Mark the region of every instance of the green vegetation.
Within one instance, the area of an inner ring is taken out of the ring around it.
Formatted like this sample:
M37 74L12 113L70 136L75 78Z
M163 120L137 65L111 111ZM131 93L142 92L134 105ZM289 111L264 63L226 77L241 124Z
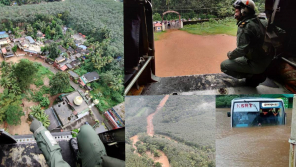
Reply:
M203 167L215 167L215 151L214 149L204 148L197 149L193 147L188 146L181 143L177 143L173 141L164 138L150 137L148 135L142 134L139 138L144 144L147 149L154 148L163 151L168 158L170 163L170 166L174 167L185 166L189 166L196 167L194 166ZM215 132L214 128L212 132ZM212 139L215 141L215 138Z
M145 134L147 130L147 123L146 119L149 114L153 113L163 97L163 96L146 96L142 97L127 97L125 103L126 111L126 164L131 167L138 166L143 166L139 163L149 164L145 166L160 166L146 155L146 151L151 152L156 157L160 156L159 151L163 151L168 158L170 166L190 166L215 167L215 109L214 104L215 100L214 96L170 96L163 108L159 112L154 115L153 122L155 134L152 138ZM141 155L141 158L132 152L136 150L131 146L132 142L129 138L135 135L138 135L140 141L135 144L137 151L135 151ZM169 136L172 139L168 139Z
M49 51L49 56L52 61L61 53L55 47L60 45L67 49L68 47L76 48L74 40L71 36L76 33L82 33L87 41L83 44L89 47L90 54L87 56L87 60L81 63L81 67L75 70L79 75L83 75L88 72L97 71L100 76L100 80L91 84L97 87L91 92L94 97L98 97L101 102L97 107L101 110L107 109L125 100L122 95L123 89L123 25L123 7L122 3L106 0L87 0L83 1L77 0L68 0L61 2L43 3L31 5L4 7L0 7L0 19L2 22L0 25L0 30L11 31L16 37L20 37L23 31L38 40L44 40L37 37L37 31L41 31L45 35L46 39L53 39L56 43L42 48L43 52ZM36 77L34 83L38 86L43 86L43 81ZM62 34L63 26L67 26L66 34ZM68 92L73 90L70 86L63 92ZM104 97L99 95L104 94Z
M16 64L14 69L13 72L14 77L15 75L17 85L19 86L21 90L24 90L28 88L30 84L32 84L35 77L36 71L37 73L37 69L33 64L33 63L26 59L21 59L19 63Z
M62 1L60 0L0 0L0 7L1 5L1 4L9 6L12 5L19 5L34 4L38 4L42 2L47 2ZM14 4L15 3L17 4Z
M215 133L213 132L215 128L215 117L213 117L215 113L215 101L214 96L170 96L162 110L155 115L153 120L154 130L156 134L161 134L183 143L189 146L193 146L200 149L201 148L210 149L215 147ZM190 133L194 131L195 133Z
M126 133L125 138L126 136L126 141L129 141L129 138L139 133L147 131L146 126L147 128L147 124L146 117L150 114L154 112L161 99L165 96L147 96L143 97L139 96L130 96L125 98L125 107L127 112L126 113L126 126L125 124L126 129ZM145 113L141 114L141 116L137 116L139 111L143 108L147 108Z
M17 51L17 46L16 44L13 48L12 46L12 51L15 52Z
M9 93L8 89L6 89L2 92L4 93L0 93L0 122L1 124L4 120L5 121L10 125L16 125L20 124L20 117L24 115L24 113L20 105L22 103L20 95L16 95L12 93Z
M31 114L29 115L31 115L35 118L41 122L42 122L43 126L47 127L46 128L50 125L50 120L49 122L48 116L41 107L40 105L36 105L38 106L33 106L29 108L33 111L29 113Z
M50 87L50 91L51 95L54 95L60 93L66 93L67 89L69 89L69 83L70 79L69 78L69 74L65 72L57 72L52 78L49 83Z
M126 160L125 165L129 167L152 167L154 164L153 159L149 158L145 153L143 156L139 156L133 153L134 149L131 145L126 145Z
M253 95L220 95L216 96L216 108L230 108L231 106L231 101L236 98L252 97L259 98L257 97L270 98L280 98L284 100L284 104L285 102L288 104L285 104L285 108L292 108L293 104L293 98L285 95L283 94L257 94Z
M0 85L5 89L3 93L0 93L0 122L7 121L7 123L11 125L15 125L20 124L20 120L21 116L25 116L21 106L23 97L25 97L29 100L33 99L32 100L36 102L41 102L41 107L46 107L49 105L49 101L48 97L43 96L48 93L48 88L45 86L41 87L39 91L33 93L32 91L27 89L30 84L34 83L41 86L42 85L38 83L41 81L43 86L43 82L42 80L45 76L49 77L53 75L48 69L44 67L39 63L34 63L26 59L21 59L19 63L10 63L4 62L6 61L1 62L1 74ZM46 119L43 113L37 116L46 123Z
M156 41L160 39L161 37L161 36L165 35L163 34L167 32L165 31L161 31L159 32L154 32L154 41Z
M183 30L187 32L193 34L202 35L206 35L225 34L235 36L236 36L237 30L236 20L231 18L224 18L226 19L218 20L210 19L210 21L208 22L199 23L192 25L186 25L180 30Z
M233 15L234 11L233 5L234 1L235 0L194 0L188 1L168 0L153 0L152 3L153 7L154 15L153 19L156 21L161 21L160 15L164 12L169 10L173 10L179 12L181 15L181 17L186 19L187 21L190 17L191 20L197 20L198 18L202 19L219 18L229 17ZM255 12L264 12L265 8L264 6L265 2L265 0L254 0L255 3L257 8ZM164 17L165 20L177 19L179 18L177 14L166 14Z
M43 80L44 80L45 77L50 78L52 78L54 74L46 67L42 66L42 64L38 62L34 62L33 64L37 69L38 70L34 79L34 84L38 87L43 86L44 84Z

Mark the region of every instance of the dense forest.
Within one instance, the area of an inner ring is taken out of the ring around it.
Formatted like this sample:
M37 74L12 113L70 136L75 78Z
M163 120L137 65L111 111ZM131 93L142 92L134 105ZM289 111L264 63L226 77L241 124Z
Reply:
M163 151L168 158L171 167L180 166L192 166L211 167L215 166L215 109L214 104L215 100L215 96L170 96L162 109L154 116L153 121L155 134L152 138L146 134L147 128L147 116L155 111L156 108L164 96L140 96L138 97L127 97L125 102L126 106L126 118L127 122L126 127L126 165L131 167L138 166L161 166L161 164L156 164L147 153L148 152L154 153L154 157L159 156L159 151ZM132 146L132 141L129 139L135 135L138 135L140 141L136 142L137 153L132 153L136 150Z
M127 112L126 113L126 126L125 124L126 129L126 133L125 138L126 136L126 141L129 141L129 138L139 133L148 131L147 130L146 128L147 124L146 117L150 114L154 112L156 108L160 101L164 96L129 96L125 98L125 108Z
M230 108L231 106L231 101L236 98L252 97L259 98L259 97L266 98L282 98L286 104L285 105L286 108L292 108L293 104L293 99L292 97L288 97L283 94L258 94L254 95L220 95L216 96L216 108Z
M161 14L166 11L171 10L172 10L176 11L180 13L182 18L188 19L191 18L191 19L198 18L204 19L209 18L219 18L232 16L234 11L232 5L235 1L236 0L193 0L189 1L187 0L183 1L173 0L153 0L152 3L153 4L154 20L161 20ZM257 11L263 12L264 10L264 6L265 0L254 0L254 3L255 1L257 7ZM172 19L176 19L178 18L177 14L168 14L163 18L168 20Z
M195 147L208 146L215 147L215 131L214 133L215 125L215 96L170 96L170 97L161 111L156 114L153 120L153 122L155 129L155 133L159 134L163 134L170 137L175 140L182 142L188 145L197 146Z
M2 6L7 5L5 6L19 5L34 4L44 3L48 2L61 1L63 0L0 0L0 6Z
M95 89L91 93L94 98L99 99L97 106L101 112L125 100L122 95L123 87L123 8L122 3L106 0L66 0L66 1L16 6L10 6L0 7L0 20L2 21L0 25L0 31L11 31L16 37L20 37L23 32L39 40L36 36L37 30L45 34L46 39L51 39L57 41L49 46L40 49L44 52L49 50L49 58L54 59L59 55L58 44L66 48L71 47L76 48L74 41L71 37L74 33L82 33L87 40L84 44L89 47L90 54L85 58L87 58L82 64L79 69L74 70L80 76L88 72L97 71L100 76L100 81L91 83L90 86ZM67 32L63 35L62 30L64 26L68 27ZM52 93L52 94L61 93L61 91Z

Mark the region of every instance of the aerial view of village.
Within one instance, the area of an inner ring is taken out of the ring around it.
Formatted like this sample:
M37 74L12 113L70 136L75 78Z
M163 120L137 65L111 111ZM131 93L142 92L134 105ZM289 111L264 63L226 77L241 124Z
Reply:
M76 131L83 124L87 122L94 128L96 132L100 133L125 126L124 109L123 103L124 99L122 93L123 87L123 5L121 1L107 0L63 0L59 1L49 0L0 0L0 107L0 127L13 136L30 134L30 115L42 122L45 127L51 132Z

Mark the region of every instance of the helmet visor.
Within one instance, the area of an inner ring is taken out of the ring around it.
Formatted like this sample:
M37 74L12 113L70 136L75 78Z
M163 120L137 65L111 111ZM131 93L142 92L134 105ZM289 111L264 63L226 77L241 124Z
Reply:
M240 8L244 6L245 6L241 0L238 0L234 2L233 7L236 8Z

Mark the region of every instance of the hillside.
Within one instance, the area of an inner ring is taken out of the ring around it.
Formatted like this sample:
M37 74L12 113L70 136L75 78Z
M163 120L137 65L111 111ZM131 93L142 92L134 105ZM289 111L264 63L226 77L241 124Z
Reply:
M164 167L169 166L173 167L184 166L194 166L211 167L215 166L215 110L214 106L215 96L155 96L139 96L137 97L126 97L126 114L127 118L126 131L126 162L127 166L135 167L138 166L160 166ZM151 118L153 123L151 124ZM151 128L153 130L147 130Z

